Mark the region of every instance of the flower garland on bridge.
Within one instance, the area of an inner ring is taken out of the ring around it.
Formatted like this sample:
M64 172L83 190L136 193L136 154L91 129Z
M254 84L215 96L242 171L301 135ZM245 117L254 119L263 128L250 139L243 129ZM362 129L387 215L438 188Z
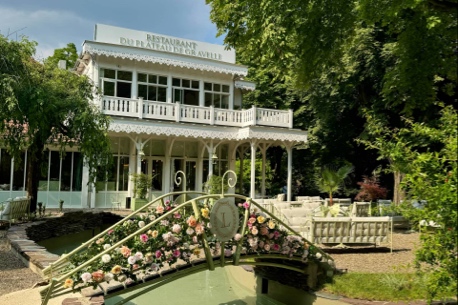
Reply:
M258 254L281 254L291 257L301 257L302 261L312 260L321 261L322 255L314 246L310 245L299 236L289 235L287 231L281 228L274 219L268 218L266 214L251 210L246 226L245 232L238 233L229 241L224 243L224 249L220 249L222 244L210 233L210 210L208 206L200 202L200 215L196 216L188 206L177 210L177 204L167 201L163 205L159 205L136 217L125 221L90 244L84 252L78 253L69 257L70 265L65 270L69 271L89 260L140 229L145 228L142 233L138 234L110 252L102 255L100 258L65 280L64 288L81 289L88 286L96 287L103 282L117 281L122 283L126 286L133 282L144 279L146 276L160 272L163 267L172 267L177 263L190 263L205 257L202 240L206 237L212 255L223 255L229 259L234 255L237 245L241 245L241 255ZM246 208L250 210L250 204L246 202L238 205L240 217L243 221ZM158 222L150 228L146 227L154 221Z

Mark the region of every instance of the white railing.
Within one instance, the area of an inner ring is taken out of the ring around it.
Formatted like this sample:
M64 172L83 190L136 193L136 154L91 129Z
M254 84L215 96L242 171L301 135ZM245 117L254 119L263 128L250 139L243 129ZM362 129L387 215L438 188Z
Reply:
M251 126L269 126L293 128L293 115L292 110L282 110L259 108L255 106L249 109L239 110L234 110L214 108L213 106L207 107L194 106L177 103L168 103L152 101L144 101L141 97L137 100L124 98L110 97L103 97L100 103L101 110L107 115L132 117L173 121L180 122L187 122L216 125L242 127Z

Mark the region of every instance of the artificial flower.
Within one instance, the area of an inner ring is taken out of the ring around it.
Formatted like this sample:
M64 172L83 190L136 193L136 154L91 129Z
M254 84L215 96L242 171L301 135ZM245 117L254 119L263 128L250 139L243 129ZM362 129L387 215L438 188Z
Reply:
M144 243L146 243L148 240L149 239L147 234L141 234L140 237L140 241Z
M111 256L108 254L104 254L101 258L102 262L105 263L109 263L111 260Z
M124 246L122 246L120 251L123 256L127 258L128 257L130 256L131 252L131 251L128 247Z
M63 287L66 288L72 288L73 286L74 281L72 279L68 278L67 278L64 283Z
M197 225L197 221L195 217L192 214L187 220L187 222L188 226L193 227L195 227Z
M117 275L121 273L122 269L122 267L118 265L116 265L112 268L111 272L112 274Z
M82 274L81 277L81 278L85 283L90 281L92 277L91 273L87 272L86 272Z
M102 282L104 279L104 274L102 270L99 270L92 273L92 279L96 282Z

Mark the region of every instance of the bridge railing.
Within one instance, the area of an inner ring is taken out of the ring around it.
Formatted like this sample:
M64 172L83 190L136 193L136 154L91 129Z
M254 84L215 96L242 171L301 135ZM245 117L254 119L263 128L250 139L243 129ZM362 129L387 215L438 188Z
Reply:
M250 198L235 194L208 194L201 192L176 192L161 196L104 231L43 270L52 282L42 291L43 305L52 297L71 292L68 289L77 290L90 286L103 288L102 283L113 281L121 283L126 287L136 282L140 283L150 276L156 274L165 267L175 268L179 265L189 265L201 260L201 253L205 255L206 269L213 270L215 265L222 266L229 264L238 265L242 259L244 264L252 264L274 266L304 272L303 269L271 262L251 261L250 258L289 259L305 263L311 261L333 267L333 261L328 255L302 237L279 219ZM211 232L210 223L210 209L214 201L223 198L239 201L237 210L242 221L234 237L225 241L218 240ZM164 200L177 195L192 197L179 204ZM253 208L260 212L253 213Z

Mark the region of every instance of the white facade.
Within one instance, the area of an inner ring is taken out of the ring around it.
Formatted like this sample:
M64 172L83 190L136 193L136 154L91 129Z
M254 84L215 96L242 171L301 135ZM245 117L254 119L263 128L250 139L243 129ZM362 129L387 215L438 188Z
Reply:
M177 189L173 181L175 171L180 170L186 172L188 190L200 190L210 174L220 175L228 169L235 170L235 160L241 156L241 152L250 148L252 168L250 196L255 196L255 191L265 195L265 189L254 190L254 165L256 151L260 151L265 161L265 152L268 147L279 145L286 147L288 154L288 188L291 189L291 173L292 147L307 141L307 132L293 129L293 116L291 110L281 110L256 108L242 109L243 92L254 89L256 85L243 79L247 73L247 67L235 64L235 52L218 45L98 24L95 28L94 41L84 41L82 53L76 67L78 73L88 76L102 93L102 97L94 100L97 106L113 118L109 130L116 164L107 176L102 175L94 188L87 186L87 170L80 171L73 161L64 160L65 172L60 160L59 178L47 176L39 193L38 201L48 202L48 206L57 205L58 199L67 196L71 206L111 207L113 200L124 204L126 197L133 197L133 187L129 174L139 172L151 174L155 177L149 198ZM0 200L22 194L13 194L12 183L2 183L3 179L0 183ZM69 185L62 188L62 176L69 176ZM56 160L49 165L57 168ZM74 176L75 171L81 172L81 176ZM74 188L75 182L82 187ZM76 152L72 158L79 158ZM4 174L0 166L0 175Z

